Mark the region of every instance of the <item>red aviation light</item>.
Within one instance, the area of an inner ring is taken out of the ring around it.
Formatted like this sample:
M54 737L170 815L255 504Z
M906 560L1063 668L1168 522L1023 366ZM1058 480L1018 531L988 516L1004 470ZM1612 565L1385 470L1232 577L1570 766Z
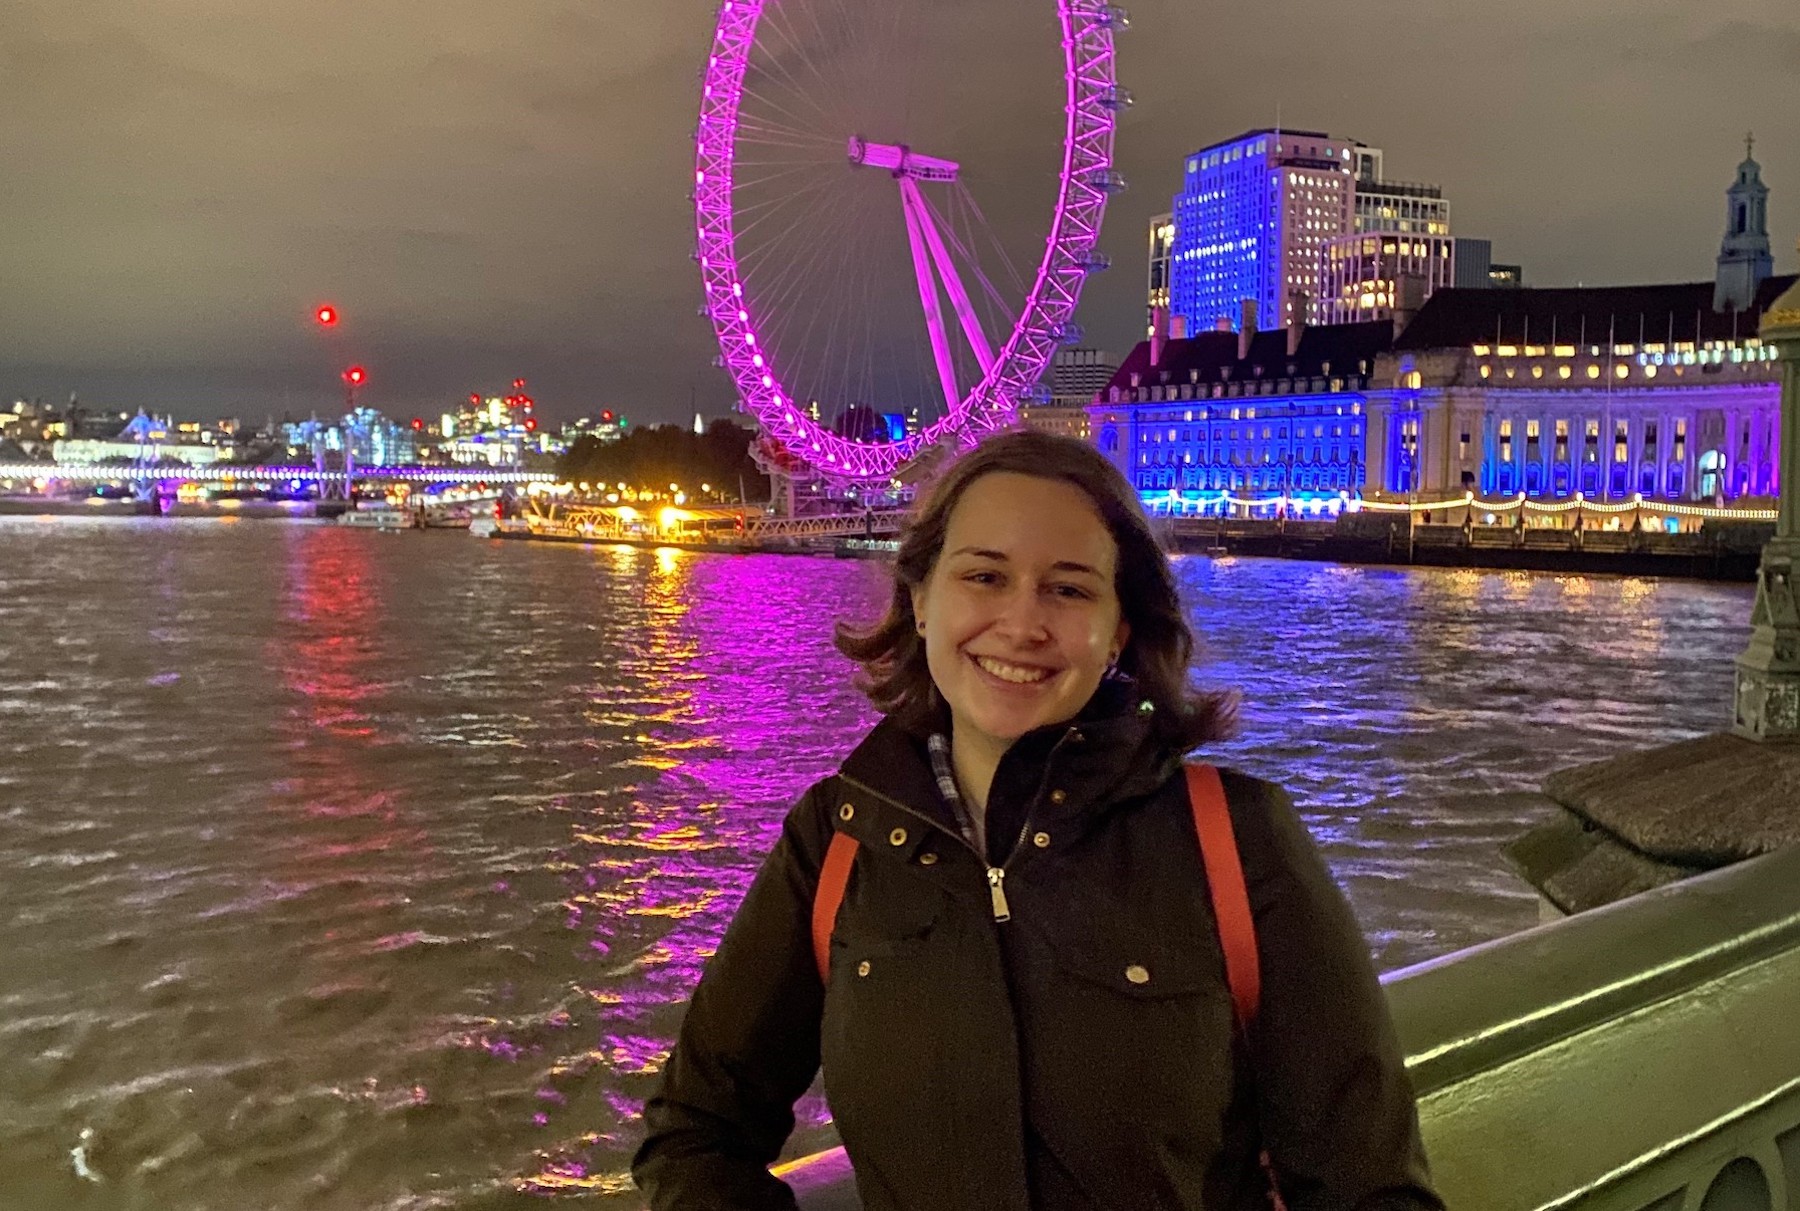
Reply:
M352 366L344 372L344 380L353 386L361 386L366 380L367 374L363 366Z
M328 305L322 305L316 309L314 317L317 323L323 327L335 327L339 322L341 316L335 307Z

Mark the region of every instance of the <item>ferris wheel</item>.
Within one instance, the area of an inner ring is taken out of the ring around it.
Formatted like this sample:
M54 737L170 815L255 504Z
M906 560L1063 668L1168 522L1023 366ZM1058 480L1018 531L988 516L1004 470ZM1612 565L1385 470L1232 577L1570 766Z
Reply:
M929 449L966 444L1014 422L1019 405L1034 400L1056 348L1082 339L1072 316L1087 277L1109 266L1096 244L1108 198L1126 187L1112 160L1116 119L1133 99L1115 80L1114 34L1129 24L1123 7L1094 0L1033 0L982 20L961 0L722 0L703 81L693 192L706 313L742 404L784 460L840 485L885 482Z

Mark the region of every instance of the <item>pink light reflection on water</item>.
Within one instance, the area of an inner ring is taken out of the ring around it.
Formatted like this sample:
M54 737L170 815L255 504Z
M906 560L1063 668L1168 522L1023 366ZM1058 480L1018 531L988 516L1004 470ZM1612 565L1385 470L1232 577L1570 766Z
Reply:
M595 1124L592 1099L578 1096L535 1112L553 1124L586 1106L586 1121L568 1120L592 1133L540 1153L541 1171L519 1182L520 1188L550 1194L580 1180L590 1187L617 1182L636 1138L635 1121L667 1058L688 998L755 874L757 861L774 847L786 812L811 782L830 772L875 718L845 687L852 669L829 645L840 601L857 610L873 609L884 590L876 567L857 564L812 563L802 579L785 557L700 558L658 553L644 605L658 629L642 638L663 688L653 719L643 720L645 774L632 789L624 825L579 830L569 852L564 924L579 933L596 972L588 988L592 1049L564 1061L556 1089L602 1084L607 1123ZM797 1108L796 1150L816 1147L830 1118L821 1096L812 1095ZM817 599L823 572L834 591L828 606Z

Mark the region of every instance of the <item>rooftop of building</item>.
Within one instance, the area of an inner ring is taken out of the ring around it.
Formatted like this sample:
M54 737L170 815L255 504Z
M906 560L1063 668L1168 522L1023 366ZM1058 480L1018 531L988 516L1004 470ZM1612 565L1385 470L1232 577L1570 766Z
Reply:
M1763 313L1800 278L1787 274L1763 282L1750 309L1714 312L1715 281L1658 285L1586 288L1445 289L1434 293L1394 345L1400 351L1469 347L1478 344L1627 344L1726 341L1756 337Z
M1264 136L1312 138L1329 140L1333 137L1325 132L1296 129L1274 127L1253 129L1232 138L1216 142L1200 148L1192 154L1196 155L1232 146L1248 140Z
M1359 194L1373 197L1384 196L1414 198L1443 199L1443 187L1437 184L1358 177L1356 187Z
M1181 383L1243 382L1269 378L1345 376L1369 373L1376 357L1393 346L1393 323L1385 321L1303 328L1297 353L1288 356L1289 331L1284 328L1258 332L1250 339L1248 357L1239 358L1240 338L1236 332L1206 331L1189 338L1168 340L1158 363L1151 364L1152 342L1141 342L1129 354L1107 387L1130 388L1134 374L1142 386Z

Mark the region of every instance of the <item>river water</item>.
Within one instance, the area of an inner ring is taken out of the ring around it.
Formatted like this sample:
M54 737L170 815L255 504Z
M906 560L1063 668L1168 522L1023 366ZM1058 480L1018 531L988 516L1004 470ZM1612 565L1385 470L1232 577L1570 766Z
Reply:
M170 1211L505 1208L592 1199L628 1208L632 1116L652 1086L691 987L793 796L836 762L871 719L828 641L830 619L865 616L881 598L880 568L866 563L483 542L455 533L384 534L280 522L0 518L0 1208ZM1179 576L1208 651L1205 679L1244 691L1244 733L1214 757L1289 785L1364 922L1377 962L1390 969L1531 925L1536 903L1497 850L1546 810L1529 793L1549 769L1716 728L1728 715L1731 660L1744 644L1752 592L1743 586L1185 558ZM796 1152L825 1140L822 1105L803 1105Z

